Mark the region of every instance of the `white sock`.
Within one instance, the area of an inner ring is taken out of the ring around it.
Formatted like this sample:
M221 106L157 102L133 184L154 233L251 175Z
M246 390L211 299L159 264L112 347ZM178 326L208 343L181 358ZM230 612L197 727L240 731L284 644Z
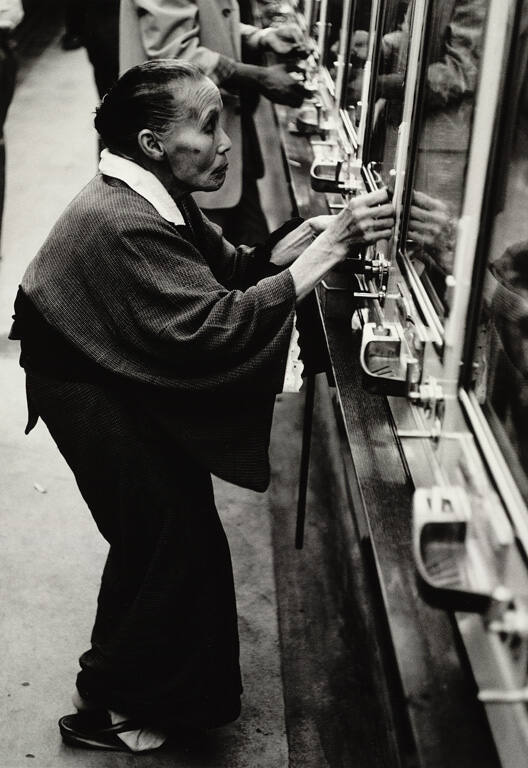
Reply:
M154 749L161 747L168 737L162 731L146 728L142 728L138 730L125 731L116 735L134 752L139 752ZM127 720L126 716L116 712L109 710L110 717L113 725Z
M116 735L134 752L139 752L159 748L166 740L167 736L163 732L146 728L140 728L142 729L127 731ZM75 690L72 699L74 705L78 711L89 711L96 708L80 696L77 690ZM108 709L108 711L113 725L127 720L126 716Z

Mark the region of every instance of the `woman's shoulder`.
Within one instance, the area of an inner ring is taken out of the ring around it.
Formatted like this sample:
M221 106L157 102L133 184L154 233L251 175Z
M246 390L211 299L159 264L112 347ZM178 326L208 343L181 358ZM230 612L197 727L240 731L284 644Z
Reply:
M72 203L73 212L76 216L91 215L98 221L110 225L117 230L141 227L155 227L174 232L174 227L158 213L152 204L121 180L98 173L82 190Z

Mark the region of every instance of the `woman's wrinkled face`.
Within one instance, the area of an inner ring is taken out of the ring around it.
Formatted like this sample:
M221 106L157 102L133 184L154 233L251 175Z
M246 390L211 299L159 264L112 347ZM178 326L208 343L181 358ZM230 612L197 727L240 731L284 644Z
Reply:
M213 191L219 189L224 182L228 166L227 153L232 143L220 125L220 117L222 109L222 101L218 90L211 81L205 80L186 95L190 105L190 114L188 118L175 124L170 132L165 135L162 140L168 162L175 180L191 191ZM181 94L175 94L175 98L181 98Z

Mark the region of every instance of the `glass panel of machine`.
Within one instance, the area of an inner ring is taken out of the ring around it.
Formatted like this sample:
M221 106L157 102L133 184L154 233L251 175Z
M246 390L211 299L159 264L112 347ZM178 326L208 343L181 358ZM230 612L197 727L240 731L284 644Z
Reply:
M322 63L331 75L335 83L336 77L336 67L339 51L342 18L343 14L343 5L342 0L327 0L321 3L321 16L320 23L322 39L319 46L322 53Z
M384 11L379 66L375 82L374 106L371 121L369 141L369 150L366 159L379 174L384 184L392 186L395 164L398 129L401 122L409 42L409 19L414 3L408 0L387 0Z
M369 74L366 65L370 43L370 29L372 8L373 4L372 0L357 0L355 7L355 12L350 25L349 57L347 69L347 82L344 92L343 105L349 114L353 125L358 128L361 117L361 104L364 76Z
M494 181L495 204L493 224L487 259L481 320L474 361L475 391L524 498L528 502L528 208L528 4L525 0L519 28L519 43L505 107L509 124L501 137L499 178Z
M474 107L489 0L430 0L429 16L423 65L423 83L418 130L415 135L413 180L410 215L406 233L407 237L406 250L428 293L439 316L443 316L446 291L446 277L452 270L455 245L456 224L461 213Z

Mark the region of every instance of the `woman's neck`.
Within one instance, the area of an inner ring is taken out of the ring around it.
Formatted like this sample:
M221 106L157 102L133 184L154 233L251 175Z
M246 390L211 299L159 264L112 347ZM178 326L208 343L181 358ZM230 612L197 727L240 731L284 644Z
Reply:
M161 162L153 162L147 170L153 173L167 190L171 196L176 202L185 196L191 191L178 180L174 175L168 164Z
M154 175L166 189L170 195L176 202L191 192L188 188L175 177L167 162L159 162L152 160L147 157L142 157L141 159L128 157L127 159L131 160Z

